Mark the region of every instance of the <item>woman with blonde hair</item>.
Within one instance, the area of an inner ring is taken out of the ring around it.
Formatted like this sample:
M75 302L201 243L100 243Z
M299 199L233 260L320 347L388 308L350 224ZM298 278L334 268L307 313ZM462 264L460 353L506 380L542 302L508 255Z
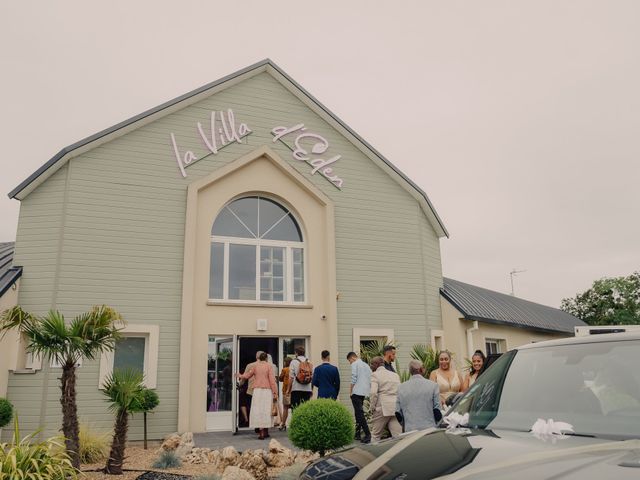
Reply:
M445 407L447 398L460 392L462 388L462 383L459 373L451 365L451 353L447 350L443 350L438 353L439 368L432 371L430 375L430 379L438 384L440 393L441 406Z

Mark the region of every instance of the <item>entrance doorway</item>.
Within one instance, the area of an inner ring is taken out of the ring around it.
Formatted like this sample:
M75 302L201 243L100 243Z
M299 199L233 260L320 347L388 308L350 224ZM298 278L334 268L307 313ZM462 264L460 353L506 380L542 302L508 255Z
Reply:
M296 347L301 346L308 350L308 338L302 337L240 337L238 340L238 372L244 373L248 364L256 361L256 352L263 351L270 355L273 363L275 365L274 374L277 378L281 371L285 357L294 358L294 351ZM247 394L248 382L238 382L237 386L238 392L237 397L237 401L235 430L249 428L249 423L251 404L251 396ZM282 384L278 382L280 409L282 408Z
M256 361L256 352L263 351L270 355L272 361L275 366L274 375L278 375L280 371L279 337L243 337L239 339L239 361L238 370L241 374L245 372L247 365ZM238 383L238 409L237 428L248 428L251 405L251 397L248 392L249 382L243 380Z

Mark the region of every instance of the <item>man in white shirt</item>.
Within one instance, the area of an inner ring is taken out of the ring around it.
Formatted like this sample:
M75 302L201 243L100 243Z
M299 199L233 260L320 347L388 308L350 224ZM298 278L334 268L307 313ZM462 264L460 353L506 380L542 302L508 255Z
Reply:
M351 376L350 395L354 411L356 422L356 427L355 438L360 440L363 443L370 443L371 439L371 434L364 414L363 405L365 397L370 394L371 386L371 368L359 358L355 352L348 352L347 359L351 365ZM365 434L361 439L361 432Z

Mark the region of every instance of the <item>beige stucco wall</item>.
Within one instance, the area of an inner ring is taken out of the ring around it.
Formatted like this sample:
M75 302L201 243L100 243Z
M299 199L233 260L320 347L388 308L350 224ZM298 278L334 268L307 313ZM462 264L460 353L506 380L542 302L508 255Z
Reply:
M309 356L312 362L320 364L320 352L327 348L336 350L337 343L333 209L330 201L270 150L261 148L190 187L185 238L185 277L193 275L193 282L185 281L183 295L184 305L182 323L184 340L190 339L188 348L181 349L181 376L179 402L179 431L204 431L206 426L206 413L203 407L206 396L206 363L209 335L222 336L311 336ZM302 306L277 306L230 304L208 304L210 264L211 227L219 211L233 198L255 193L268 196L288 207L296 216L302 229L305 246L306 278L306 304ZM268 330L264 332L257 330L257 319L268 319Z
M505 340L505 351L509 350L528 343L566 337L570 335L539 332L531 330L488 323L478 322L478 329L472 332L472 339L471 352L480 349L485 353L485 338ZM454 360L457 368L462 371L465 366L465 358L469 358L469 350L467 342L467 330L474 327L474 321L464 319L462 314L445 299L441 296L441 308L443 319L443 327L444 333L443 337L444 346L454 354Z
M18 342L18 335L14 332L9 332L0 341L0 397L6 397L9 371L9 369L14 368L15 360L17 356ZM19 286L19 280L0 297L0 312L17 305Z

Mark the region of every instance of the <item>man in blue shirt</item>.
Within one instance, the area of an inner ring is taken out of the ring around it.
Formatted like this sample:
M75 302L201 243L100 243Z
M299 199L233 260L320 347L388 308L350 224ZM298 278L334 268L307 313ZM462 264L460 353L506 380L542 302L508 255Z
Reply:
M340 387L340 380L338 368L330 364L330 352L326 350L321 352L322 364L316 367L313 372L312 385L318 388L318 398L328 398L336 400L338 396Z
M347 359L351 365L351 378L350 395L354 411L356 422L356 430L355 437L363 443L370 443L371 439L371 434L364 415L363 404L365 397L369 396L371 389L371 368L359 358L355 352L348 352ZM365 434L361 439L361 432Z

